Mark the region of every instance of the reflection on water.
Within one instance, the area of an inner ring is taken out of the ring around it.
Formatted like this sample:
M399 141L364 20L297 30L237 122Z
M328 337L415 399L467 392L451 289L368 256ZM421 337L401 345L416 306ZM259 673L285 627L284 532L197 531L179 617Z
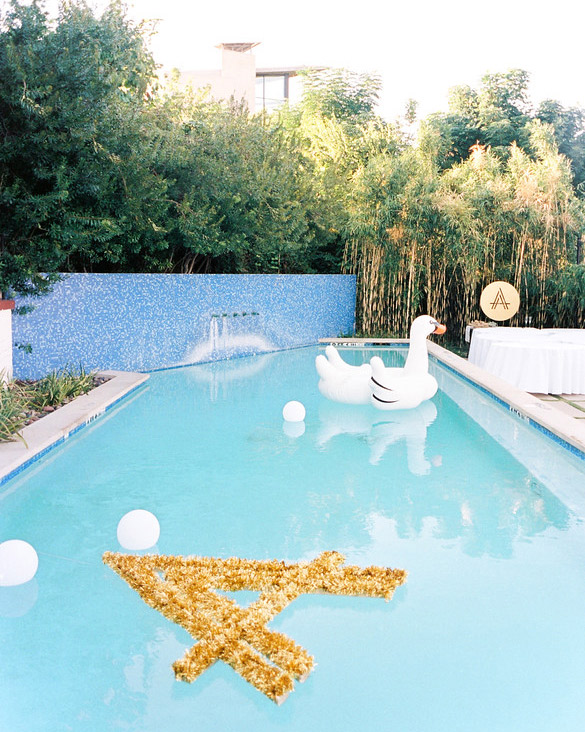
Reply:
M379 463L390 445L402 440L406 441L408 468L413 475L426 475L431 471L432 463L425 456L425 447L427 435L427 429L436 419L437 411L433 401L427 401L414 409L381 414L370 406L359 406L335 404L328 401L319 407L320 429L316 441L318 446L323 446L338 435L348 434L366 439L370 447L370 463L374 465ZM440 456L435 456L432 462L436 465L440 465Z
M295 439L301 437L305 432L306 426L304 421L291 422L284 420L282 427L283 433L289 437Z
M453 429L453 405L445 398L441 399L433 421L434 410L423 410L403 422L398 420L378 425L373 416L360 409L349 414L330 403L320 405L318 422L309 421L302 435L292 441L276 428L259 427L247 434L246 443L261 465L274 464L282 467L284 475L264 486L252 485L234 500L240 512L261 525L262 542L266 547L284 541L288 558L308 557L326 548L365 550L371 542L369 526L374 515L392 521L397 536L415 543L431 522L433 539L444 542L442 548L475 557L513 558L517 544L543 534L549 529L568 530L574 518L565 504L499 447L469 419L460 418L461 424Z
M300 351L286 355L294 364L286 374L281 369L283 354L270 354L257 358L198 367L187 375L202 381L211 376L222 394L214 404L233 420L232 404L246 395L251 407L230 425L230 458L240 489L231 504L237 515L246 515L261 526L261 542L265 547L285 543L288 558L304 557L328 548L365 547L371 542L368 526L373 515L392 520L399 537L415 540L431 520L436 540L457 541L457 548L469 556L513 557L515 544L554 528L566 530L571 521L571 511L555 494L557 486L552 481L560 467L538 478L530 471L531 465L514 457L519 448L538 461L543 449L539 441L547 439L511 421L498 405L481 404L472 389L465 390L481 417L467 414L444 392L414 409L382 414L372 407L334 403L319 395L314 374L310 370L311 351ZM292 398L301 400L308 409L304 423L282 423L281 406ZM504 430L506 448L500 444L499 433Z
M188 381L208 385L210 400L216 402L221 393L228 394L234 386L242 387L246 381L260 375L268 365L275 354L269 353L260 355L253 359L247 358L238 358L221 362L212 362L204 364L195 369L190 369L186 371Z
M0 537L28 539L44 559L32 584L0 591L0 645L3 665L10 670L0 687L0 715L8 730L57 732L67 728L152 730L191 729L195 718L201 732L241 729L269 732L360 730L362 709L368 709L369 726L385 730L391 718L396 730L509 730L510 709L516 710L514 731L551 732L557 717L569 720L565 729L579 729L583 705L565 692L585 684L582 612L585 594L582 568L585 536L571 499L585 483L585 471L549 441L464 385L446 383L432 401L403 414L331 403L319 394L314 369L316 349L308 348L151 374L148 389L109 418L97 420L7 487L0 512ZM116 527L121 515L134 508L150 509L161 522L160 553L300 561L331 549L344 553L351 564L405 567L410 577L390 603L303 595L275 618L275 625L317 657L318 669L283 707L273 705L223 663L214 664L192 685L176 683L170 666L193 643L188 634L151 610L100 561L103 550L117 550ZM305 422L283 424L282 406L294 398L306 406ZM493 717L478 719L476 699L504 698L502 703L481 708ZM354 356L359 363L374 354L361 351Z
M433 540L445 541L442 550L461 552L471 557L491 556L497 558L513 558L517 544L543 534L549 529L568 530L572 516L562 502L536 482L483 481L474 492L465 479L449 479L415 487L407 482L387 480L376 482L374 477L368 486L358 479L330 486L325 479L318 490L296 490L296 505L291 505L283 523L265 529L268 537L274 529L286 537L288 555L310 555L325 547L347 547L367 549L371 541L369 526L374 516L392 520L397 537L415 542L422 537L431 520Z
M34 606L38 598L38 585L35 577L28 582L17 586L10 586L8 587L0 586L0 617L13 618L22 617L28 613Z

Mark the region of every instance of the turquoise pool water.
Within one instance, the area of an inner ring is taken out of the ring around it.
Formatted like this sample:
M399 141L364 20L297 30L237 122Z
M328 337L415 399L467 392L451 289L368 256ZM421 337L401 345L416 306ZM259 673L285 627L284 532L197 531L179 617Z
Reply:
M585 464L438 365L432 366L442 389L431 402L403 415L328 403L318 392L314 363L317 347L151 374L146 386L0 489L0 539L21 538L36 546L41 564L34 580L20 588L0 588L0 730L15 732L108 732L115 729L136 732L275 732L384 730L402 732L575 732L583 728L585 675L585 499ZM152 609L100 560L104 550L119 551L115 528L122 515L135 508L146 508L158 516L162 532L156 549L159 553L299 561L331 549L343 553L351 564L406 568L409 580L390 600L305 594L270 622L314 655L317 668L279 708L220 661L191 684L175 681L171 666L193 642L188 634ZM292 398L302 401L307 411L304 434L294 437L282 422L281 407ZM343 355L359 364L373 352L349 348ZM403 358L404 350L381 352L388 365Z

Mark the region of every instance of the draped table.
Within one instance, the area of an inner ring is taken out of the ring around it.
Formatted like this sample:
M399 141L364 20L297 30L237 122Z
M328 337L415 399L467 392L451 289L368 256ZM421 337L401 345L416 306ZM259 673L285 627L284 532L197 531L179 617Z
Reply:
M547 329L503 327L475 328L472 333L468 360L492 374L525 391L533 393L568 394L585 394L585 330L571 329Z

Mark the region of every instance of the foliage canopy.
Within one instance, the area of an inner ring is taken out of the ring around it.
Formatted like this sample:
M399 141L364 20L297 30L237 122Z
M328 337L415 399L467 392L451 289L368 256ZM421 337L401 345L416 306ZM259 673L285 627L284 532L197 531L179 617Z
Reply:
M534 109L528 96L528 73L519 69L484 76L478 89L460 85L451 91L449 110L420 121L417 138L375 114L382 83L377 76L340 69L309 70L304 75L304 95L299 105L253 116L240 101L217 102L170 79L159 85L156 66L148 48L150 25L130 23L119 0L114 0L99 18L84 0L63 2L58 18L50 21L41 0L26 4L11 0L0 20L0 291L41 295L63 271L251 272L355 272L358 277L358 328L365 332L404 335L412 318L425 310L449 321L451 332L460 333L466 321L478 317L478 292L492 278L508 279L521 289L524 305L517 322L583 326L585 318L585 277L581 263L584 233L585 111L549 100ZM411 102L405 118L412 124L416 106Z

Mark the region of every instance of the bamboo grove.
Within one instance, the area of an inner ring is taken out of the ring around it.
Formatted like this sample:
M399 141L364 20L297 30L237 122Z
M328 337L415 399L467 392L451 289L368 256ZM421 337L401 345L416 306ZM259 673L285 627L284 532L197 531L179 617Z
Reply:
M585 231L585 109L563 107L551 99L534 108L527 95L528 74L521 70L486 75L478 88L453 87L448 110L417 121L414 102L395 122L384 121L375 112L381 86L378 76L337 69L304 72L303 97L298 105L253 115L239 102L220 103L181 85L179 77L158 80L156 64L148 49L149 24L131 24L120 1L114 0L99 18L84 0L63 2L57 18L50 19L41 0L11 0L0 14L0 291L41 295L62 272L355 273L357 278L357 329L360 334L406 336L412 319L426 311L446 322L453 339L460 338L466 323L482 317L478 307L480 290L495 278L512 282L521 293L521 308L513 324L585 328L585 265L581 262Z
M345 253L345 269L358 275L358 320L361 333L406 335L412 318L427 311L450 325L451 334L461 335L466 323L483 318L479 306L480 291L493 280L507 280L520 291L522 307L511 325L585 327L585 266L577 264L585 222L583 203L574 192L570 162L558 152L552 129L535 119L530 125L531 156L513 142L503 158L480 144L473 145L468 158L441 172L438 166L437 138L432 129L422 130L419 143L401 155L373 161L356 173L355 195Z

